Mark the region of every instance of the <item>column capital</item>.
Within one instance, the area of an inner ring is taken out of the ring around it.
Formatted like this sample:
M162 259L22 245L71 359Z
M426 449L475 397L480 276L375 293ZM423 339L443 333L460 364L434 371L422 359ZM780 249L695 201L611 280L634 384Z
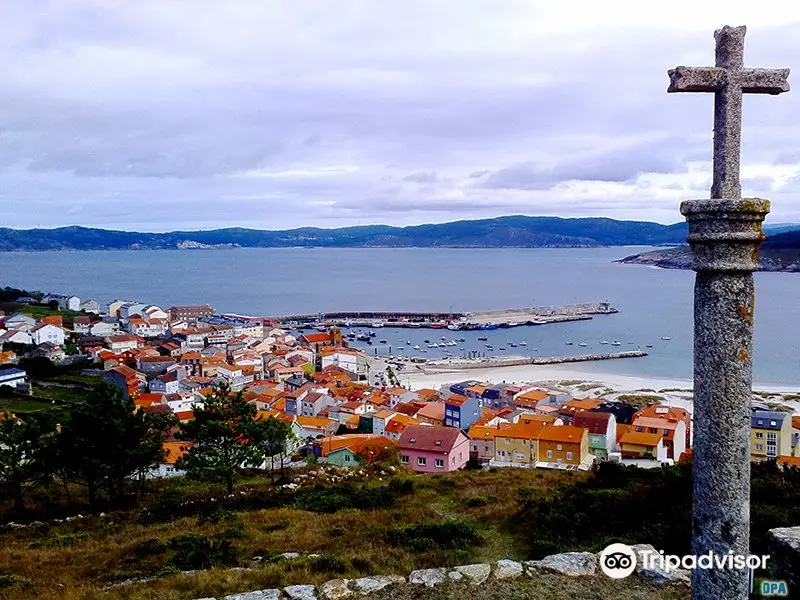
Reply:
M686 240L692 249L693 255L692 269L696 271L741 272L750 272L758 270L757 252L760 245L766 237L762 230L762 224L771 207L768 200L757 198L739 198L733 199L690 200L682 202L680 209L689 224L689 233Z

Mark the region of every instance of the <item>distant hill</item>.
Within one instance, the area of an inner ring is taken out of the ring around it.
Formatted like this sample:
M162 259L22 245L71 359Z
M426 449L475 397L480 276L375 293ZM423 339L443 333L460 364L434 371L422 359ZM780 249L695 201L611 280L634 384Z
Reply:
M129 250L278 247L438 247L461 248L536 247L587 247L633 245L671 245L683 243L688 228L684 222L669 225L640 221L624 221L605 218L575 218L506 216L490 219L457 221L448 223L400 227L382 225L350 227L334 229L302 228L281 231L231 228L202 231L177 231L165 233L146 233L109 230L74 226L52 229L37 229L23 230L0 228L0 251L85 250Z
M800 231L795 230L772 235L762 244L758 257L761 271L800 272ZM626 257L618 261L622 263L655 266L663 268L686 269L691 268L691 252L688 246L683 246L647 252Z

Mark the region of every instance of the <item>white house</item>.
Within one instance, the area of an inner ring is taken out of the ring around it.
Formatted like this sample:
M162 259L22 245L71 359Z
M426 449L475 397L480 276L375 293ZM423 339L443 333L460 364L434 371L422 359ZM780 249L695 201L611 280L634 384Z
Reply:
M142 316L148 319L162 319L168 322L169 321L169 317L168 313L163 310L159 307L154 305L149 305L144 311Z
M368 365L367 358L363 353L352 350L338 350L322 357L321 361L321 365L323 369L329 366L336 366L356 374L360 377L366 377L368 373Z
M40 323L32 329L32 334L33 340L36 345L42 344L46 342L59 346L63 346L65 341L65 334L62 328L52 324Z
M153 378L148 385L149 391L153 393L172 394L180 392L180 381L177 373L172 372Z
M85 299L80 304L80 309L84 311L89 313L100 314L101 310L98 302L92 299Z
M101 321L91 325L88 331L89 335L100 337L105 337L113 335L115 333L116 329L113 324L105 321Z
M109 349L115 352L123 352L136 349L139 347L139 338L133 335L113 335L106 338L105 341Z
M26 371L16 368L9 368L11 369L0 370L0 386L21 387L25 387L27 384L27 375Z
M4 343L14 343L28 345L33 345L33 340L31 336L27 331L10 329L0 336L0 346Z
M119 309L119 317L123 319L127 319L132 316L137 314L141 315L148 305L143 303L137 302L132 302L128 303L124 303Z
M165 319L155 318L146 319L144 318L132 317L128 319L127 329L129 333L145 337L158 337L164 335L167 330L167 322Z
M36 324L36 320L30 316L17 312L3 320L4 327L9 330L13 330L30 331Z
M81 307L81 302L80 297L57 294L48 294L43 297L42 302L46 304L53 301L57 303L60 309L65 310L79 311Z

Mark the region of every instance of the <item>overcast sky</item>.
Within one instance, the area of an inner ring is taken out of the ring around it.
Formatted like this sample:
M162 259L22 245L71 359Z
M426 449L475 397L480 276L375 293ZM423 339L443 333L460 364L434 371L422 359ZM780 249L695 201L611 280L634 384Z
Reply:
M677 222L680 199L707 197L711 170L712 95L666 93L669 67L714 64L713 30L723 25L747 24L746 66L792 68L794 93L745 97L742 176L743 193L773 200L772 222L800 221L800 24L800 3L712 1L533 0L134 0L3 1L0 10L0 226L28 228L71 224L152 231L237 226L280 229L308 225L327 227L380 223L400 225L512 214L607 217Z

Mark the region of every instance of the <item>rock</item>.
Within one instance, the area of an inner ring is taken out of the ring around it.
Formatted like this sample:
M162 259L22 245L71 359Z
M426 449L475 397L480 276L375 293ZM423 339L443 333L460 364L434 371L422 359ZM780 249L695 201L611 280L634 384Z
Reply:
M224 597L224 600L281 600L282 597L280 589L264 589L255 591L229 595Z
M335 579L324 583L321 587L322 596L327 600L336 600L350 596L353 592L349 587L349 580L345 579Z
M307 558L319 558L320 556L320 554L314 553L307 555Z
M786 528L776 528L772 529L767 532L767 544L771 557L782 576L785 576L795 586L800 585L800 527L788 527Z
M316 591L314 585L292 585L283 588L283 591L289 600L317 600Z
M659 554L651 544L637 544L630 547L637 553L636 573L657 585L663 585L677 583L690 583L690 572L683 569L670 569L669 572L662 568L656 563L649 567L645 567L644 562L644 557L652 553Z
M592 575L597 572L598 562L597 555L589 552L569 552L554 555L550 555L541 560L533 561L525 561L525 567L530 571L547 571L569 576L583 576Z
M518 562L506 559L502 559L497 561L496 567L494 573L494 577L499 580L504 579L511 579L519 577L523 572L522 564Z
M280 555L281 558L289 560L299 558L300 554L296 552L287 552Z
M432 568L428 569L416 570L411 573L408 580L410 584L424 585L430 588L445 582L447 571L445 568Z
M451 571L447 573L447 576L449 580L455 582L459 582L463 580L464 579L464 575L457 571Z
M480 585L487 581L491 572L491 568L489 564L471 564L469 565L457 566L453 571L462 575L471 583L475 585Z
M380 576L365 577L359 578L352 581L352 585L356 591L365 594L381 590L393 584L400 584L405 583L405 577L394 575L378 575Z

